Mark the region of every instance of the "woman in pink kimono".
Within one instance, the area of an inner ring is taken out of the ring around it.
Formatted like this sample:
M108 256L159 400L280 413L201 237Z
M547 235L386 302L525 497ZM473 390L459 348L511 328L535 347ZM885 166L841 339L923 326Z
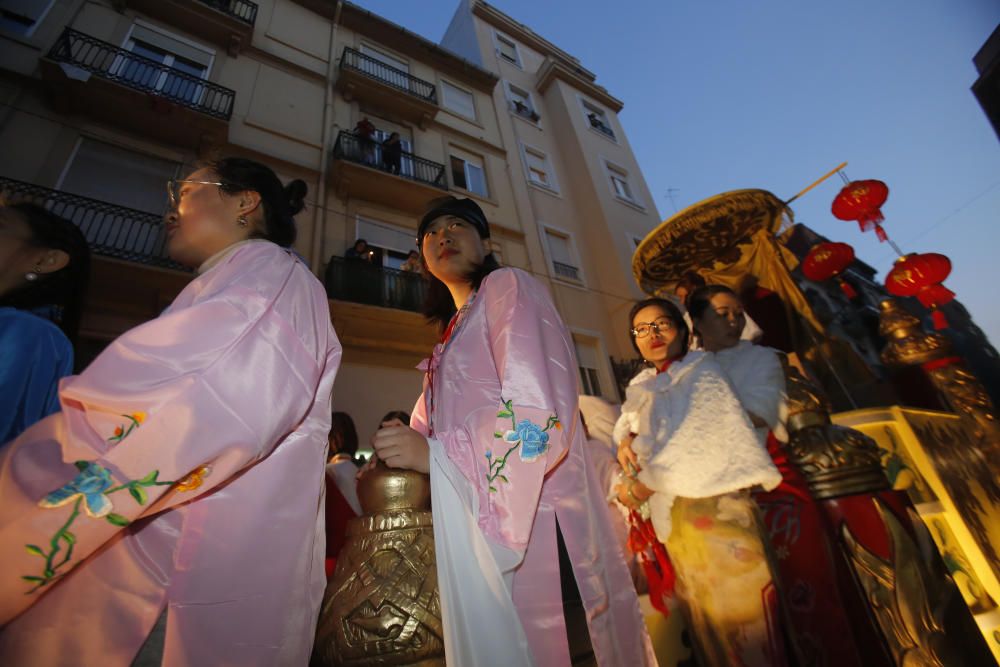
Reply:
M427 363L424 390L414 409L410 427L383 428L372 438L377 455L390 466L430 472L435 541L446 653L449 664L475 667L479 665L570 665L571 656L563 610L556 531L562 535L583 604L593 652L599 665L656 665L632 583L602 502L604 495L589 462L578 412L576 363L571 339L545 288L524 271L499 267L488 249L489 228L481 208L470 200L444 199L423 218L418 231L421 252L430 277L429 315L448 327Z
M27 430L0 454L0 665L169 665L306 665L325 582L322 500L331 390L342 352L330 322L324 288L288 248L295 238L293 214L301 209L306 186L298 180L285 189L269 167L229 157L170 184L171 208L166 217L169 253L175 260L198 269L198 274L159 318L132 329L113 342L83 373L61 382L61 411Z

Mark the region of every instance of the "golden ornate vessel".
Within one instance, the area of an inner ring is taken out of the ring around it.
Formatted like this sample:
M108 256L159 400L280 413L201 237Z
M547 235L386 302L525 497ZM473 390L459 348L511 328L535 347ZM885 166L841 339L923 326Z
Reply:
M349 523L346 542L338 558L336 570L328 583L321 610L311 665L315 667L351 666L444 665L444 650L430 504L429 476L417 472L389 469L380 462L359 479L358 494L363 514Z

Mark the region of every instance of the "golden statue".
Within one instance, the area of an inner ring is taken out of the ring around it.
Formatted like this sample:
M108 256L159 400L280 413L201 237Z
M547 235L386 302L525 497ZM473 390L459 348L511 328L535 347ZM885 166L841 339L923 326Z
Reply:
M429 476L413 471L389 469L379 461L375 467L362 476L357 486L363 514L349 522L346 542L338 557L336 569L327 586L320 614L312 660L313 667L418 665L425 667L444 665L444 649L430 504Z

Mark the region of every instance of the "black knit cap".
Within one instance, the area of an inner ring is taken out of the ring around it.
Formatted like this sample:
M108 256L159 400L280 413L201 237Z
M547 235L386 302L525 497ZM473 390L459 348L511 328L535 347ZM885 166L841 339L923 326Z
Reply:
M490 234L488 222L483 211L476 202L468 198L460 199L449 196L440 198L431 202L430 209L423 217L418 227L417 239L420 244L427 227L435 220L440 217L450 215L464 220L475 226L481 238L489 238Z

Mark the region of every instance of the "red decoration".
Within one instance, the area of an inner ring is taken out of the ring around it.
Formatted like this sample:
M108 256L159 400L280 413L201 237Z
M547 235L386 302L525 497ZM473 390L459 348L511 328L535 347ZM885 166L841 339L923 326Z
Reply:
M843 188L832 203L832 214L840 220L856 220L862 232L874 228L880 241L885 241L887 237L880 224L884 219L880 207L886 202L889 192L887 185L880 180L872 180L851 181Z
M822 282L836 277L841 288L849 299L856 298L857 292L839 276L855 259L854 249L846 243L832 242L823 242L812 247L801 265L802 272L807 279L817 282Z
M924 306L932 310L932 318L936 329L947 328L947 321L943 313L937 308L955 299L955 294L941 284L951 272L951 262L946 256L936 253L923 254L910 254L897 260L893 268L886 278L886 288L889 293L896 296L916 297Z

